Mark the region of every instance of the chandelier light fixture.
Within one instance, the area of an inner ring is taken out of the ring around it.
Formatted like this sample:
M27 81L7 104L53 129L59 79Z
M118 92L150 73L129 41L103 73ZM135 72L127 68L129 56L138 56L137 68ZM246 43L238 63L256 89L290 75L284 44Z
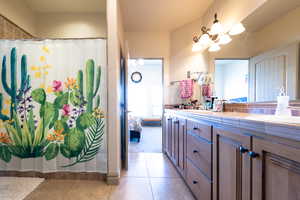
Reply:
M245 28L242 23L238 23L233 26L230 30L226 32L223 27L221 23L219 21L217 17L217 14L215 14L214 17L215 18L212 26L210 29L204 26L201 27L202 34L198 36L198 35L194 36L193 38L194 44L193 42L192 52L204 50L207 48L211 52L219 51L221 49L220 45L225 45L231 42L232 40L230 36L237 35L245 31Z

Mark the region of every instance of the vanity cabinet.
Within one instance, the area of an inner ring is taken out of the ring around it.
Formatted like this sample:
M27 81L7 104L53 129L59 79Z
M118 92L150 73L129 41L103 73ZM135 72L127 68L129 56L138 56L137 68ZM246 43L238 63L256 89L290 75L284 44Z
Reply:
M251 165L250 160L248 154L250 150L251 146L251 136L244 135L237 133L233 131L226 131L220 128L214 128L214 135L213 144L214 159L213 163L214 167L214 200L250 200L251 174Z
M170 157L172 157L172 117L170 116L165 116L164 119L164 133L163 137L164 145L164 150L166 154Z
M252 176L253 180L252 193L253 200L300 200L300 151L299 144L291 143L285 143L281 141L271 141L257 138L253 138L253 151L256 155L252 160Z
M166 153L183 177L185 177L186 163L186 119L184 118L172 116L166 116L165 119L165 123L164 128L165 126L164 135L165 146L164 148Z
M230 199L235 200L241 199L246 200L300 200L300 152L299 143L285 140L279 138L259 137L255 135L245 135L240 131L226 131L219 128L214 128L214 159L213 163L214 167L214 200L226 200Z
M255 123L250 126L244 122L243 127L235 121L225 120L221 121L203 116L203 121L200 117L188 116L185 114L176 113L176 115L168 115L165 119L165 127L164 131L165 143L165 151L168 156L183 178L197 200L300 200L300 141L277 136L286 131L293 137L300 132L300 128L288 127L285 129L281 126L276 130L272 123L272 132L265 133L266 128L262 124ZM277 131L278 135L271 135Z

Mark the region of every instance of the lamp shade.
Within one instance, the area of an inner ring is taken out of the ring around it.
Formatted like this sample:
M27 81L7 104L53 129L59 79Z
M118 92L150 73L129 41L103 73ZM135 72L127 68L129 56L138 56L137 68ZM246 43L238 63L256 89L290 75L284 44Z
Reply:
M210 36L206 33L204 34L200 37L199 42L201 45L206 46L210 44L211 42Z
M219 44L223 45L227 44L232 41L231 37L227 34L222 34L221 36L220 34L219 43Z
M216 35L221 33L222 31L223 33L223 28L220 22L215 22L212 26L210 32L211 35Z
M245 31L245 28L242 23L239 23L235 24L229 32L230 35L237 35Z
M196 42L198 43L193 43L192 50L194 52L200 51L204 48L203 47L200 43L201 42Z
M215 52L220 50L221 49L219 45L216 43L215 43L211 45L209 49L209 52Z

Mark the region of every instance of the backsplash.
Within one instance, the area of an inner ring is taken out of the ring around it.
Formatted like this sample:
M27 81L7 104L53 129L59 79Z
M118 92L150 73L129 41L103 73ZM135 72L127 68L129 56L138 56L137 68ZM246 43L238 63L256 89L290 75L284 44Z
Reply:
M277 104L275 103L225 103L224 110L226 112L239 112L246 113L261 114L274 115L275 113ZM300 116L300 102L290 102L290 107L293 116Z
M224 110L226 112L237 112L246 113L261 114L274 115L275 113L276 108L277 104L275 103L225 103ZM300 102L290 102L290 104L289 108L291 109L293 117L294 116L300 116ZM163 107L166 109L173 109L178 107L180 105L176 104L168 104Z

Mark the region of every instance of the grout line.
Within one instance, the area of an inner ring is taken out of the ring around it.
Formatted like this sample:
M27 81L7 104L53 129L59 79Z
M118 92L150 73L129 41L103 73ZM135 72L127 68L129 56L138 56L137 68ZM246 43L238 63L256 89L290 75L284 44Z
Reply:
M152 199L155 200L155 196L153 190L153 188L150 175L148 164L148 161L149 157L145 157L146 167L148 178L148 183L149 183L152 196Z

